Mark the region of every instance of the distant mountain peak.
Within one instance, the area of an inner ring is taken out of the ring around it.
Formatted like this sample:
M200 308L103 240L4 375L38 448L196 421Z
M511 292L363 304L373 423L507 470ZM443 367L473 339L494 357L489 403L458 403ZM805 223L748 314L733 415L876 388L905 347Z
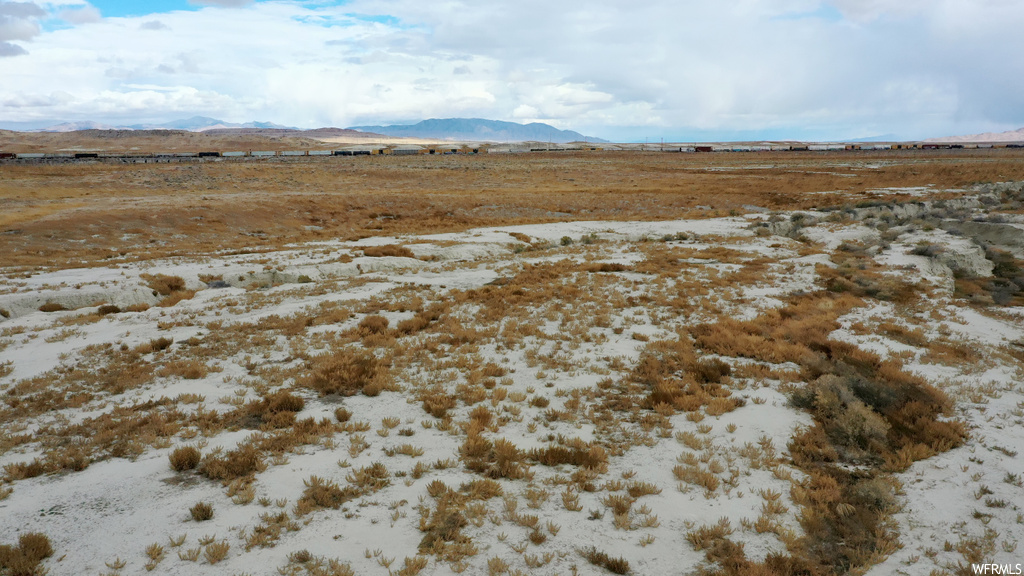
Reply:
M191 118L176 120L160 124L145 124L123 125L117 126L88 121L82 122L64 123L39 130L45 132L64 132L93 129L104 130L183 130L195 132L201 132L214 129L238 128L284 129L295 130L296 128L280 125L269 122L232 123L209 117L196 115Z
M569 130L561 130L545 123L535 122L526 124L477 118L431 118L414 124L382 126L359 126L348 128L350 130L387 136L441 140L489 142L525 142L529 141L559 143L583 141L604 143L608 141ZM244 123L233 123L210 117L197 115L192 117L163 123L150 123L127 125L111 125L88 121L63 123L39 130L43 132L67 132L81 130L180 130L195 132L246 129L305 131L271 122L256 121Z
M381 134L394 137L404 137L430 139L471 141L506 142L536 141L541 142L564 143L578 141L607 142L601 139L584 135L570 130L561 130L547 124L538 122L526 124L476 118L451 118L441 119L433 118L406 125L370 126L355 126L350 129Z
M960 136L954 136L928 139L924 142L946 143L967 142L975 143L982 142L1020 142L1024 141L1024 127L1020 129L997 133L992 132L979 134Z

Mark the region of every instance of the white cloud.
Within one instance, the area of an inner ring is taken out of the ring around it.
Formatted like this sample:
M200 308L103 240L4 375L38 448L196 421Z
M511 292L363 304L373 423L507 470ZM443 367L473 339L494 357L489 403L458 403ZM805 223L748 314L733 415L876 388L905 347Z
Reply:
M30 41L41 33L40 26L38 20L46 15L45 11L36 4L29 2L16 2L0 1L0 57L8 57L25 55L29 52L23 47L10 41Z
M102 15L98 9L90 5L87 5L82 7L62 10L58 13L58 17L72 24L79 25L95 23L102 20Z
M27 50L18 45L8 42L0 41L0 57L8 57L28 54Z
M38 22L32 18L23 18L11 16L0 15L0 39L5 40L9 40L28 41L41 33Z
M161 31L159 30L170 30L170 27L158 20L153 20L147 21L139 25L139 28L142 30Z
M468 116L541 121L609 136L632 133L773 130L850 137L874 133L941 134L979 125L1010 128L1024 125L1024 60L1007 56L1024 52L1024 2L994 0L739 0L728 3L686 3L658 0L627 5L616 0L473 3L457 0L355 0L341 5L283 0L250 4L227 14L219 10L179 11L133 18L107 18L91 25L39 33L37 16L22 17L0 40L19 50L14 33L32 40L31 55L5 60L5 82L0 84L0 121L44 117L105 120L100 114L144 114L167 121L179 112L217 116L236 122L259 118L300 126L369 124L430 117ZM39 107L2 105L19 94L71 93L74 100ZM0 2L0 14L12 10L10 2ZM226 7L238 2L204 2Z
M39 18L45 16L46 12L36 4L31 2L0 1L0 16L6 16L16 18Z
M245 6L252 3L253 0L189 0L189 4L209 6L217 6L229 8L236 8Z

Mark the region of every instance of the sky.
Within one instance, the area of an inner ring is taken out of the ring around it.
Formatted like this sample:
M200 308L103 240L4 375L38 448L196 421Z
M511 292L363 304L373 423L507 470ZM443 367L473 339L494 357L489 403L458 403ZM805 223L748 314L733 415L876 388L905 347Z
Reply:
M1024 0L648 0L639 3L616 0L347 0L0 0L0 127L29 129L65 122L93 121L115 125L164 122L199 115L235 122L264 121L303 128L410 123L429 118L469 117L543 123L615 141L686 141L782 139L839 140L874 137L913 139L1024 128Z

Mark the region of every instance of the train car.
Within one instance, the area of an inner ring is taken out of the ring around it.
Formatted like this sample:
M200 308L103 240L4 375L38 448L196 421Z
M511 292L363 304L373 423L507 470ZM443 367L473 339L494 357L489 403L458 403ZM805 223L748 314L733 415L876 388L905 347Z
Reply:
M332 155L332 151L328 150L312 150L308 151L308 156L328 156Z
M5 152L0 152L0 159L16 159L17 157L15 153Z
M81 152L79 153L75 153L73 157L76 159L99 159L99 153L93 153Z
M221 157L221 152L215 151L202 151L198 153L198 157L202 158Z
M306 151L281 151L279 155L283 157L289 157L306 156L308 155Z
M251 151L248 156L255 157L272 157L277 156L277 151Z
M223 157L229 157L234 158L247 156L247 152L243 151L228 151L226 152L222 152L221 155Z
M42 153L19 153L16 155L18 159L37 160L45 159L46 155Z
M391 155L417 155L422 154L426 151L422 146L412 145L396 145L391 147Z

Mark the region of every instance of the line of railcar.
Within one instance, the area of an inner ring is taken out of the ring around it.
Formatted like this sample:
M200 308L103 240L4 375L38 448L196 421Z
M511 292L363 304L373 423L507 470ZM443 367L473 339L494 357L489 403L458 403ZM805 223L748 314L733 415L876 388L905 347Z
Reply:
M0 151L0 160L70 161L75 160L118 160L132 162L152 162L194 160L205 160L223 158L290 158L344 156L401 155L409 153L408 147L372 147L363 146L334 150L269 150L223 151L128 153L94 152L18 153ZM483 150L479 147L426 147L411 152L417 154L478 154Z
M355 146L337 150L223 151L128 153L95 152L19 153L0 151L0 160L52 161L57 162L90 160L97 161L117 161L129 163L149 163L195 161L223 159L251 159L397 155L448 155L457 154L545 152L562 151L650 151L695 153L804 151L817 152L978 149L993 148L1024 148L1024 143L960 143L828 144L788 144L766 143L762 144L715 144L669 145L573 146L536 148L504 145L471 147L446 145L434 146Z

